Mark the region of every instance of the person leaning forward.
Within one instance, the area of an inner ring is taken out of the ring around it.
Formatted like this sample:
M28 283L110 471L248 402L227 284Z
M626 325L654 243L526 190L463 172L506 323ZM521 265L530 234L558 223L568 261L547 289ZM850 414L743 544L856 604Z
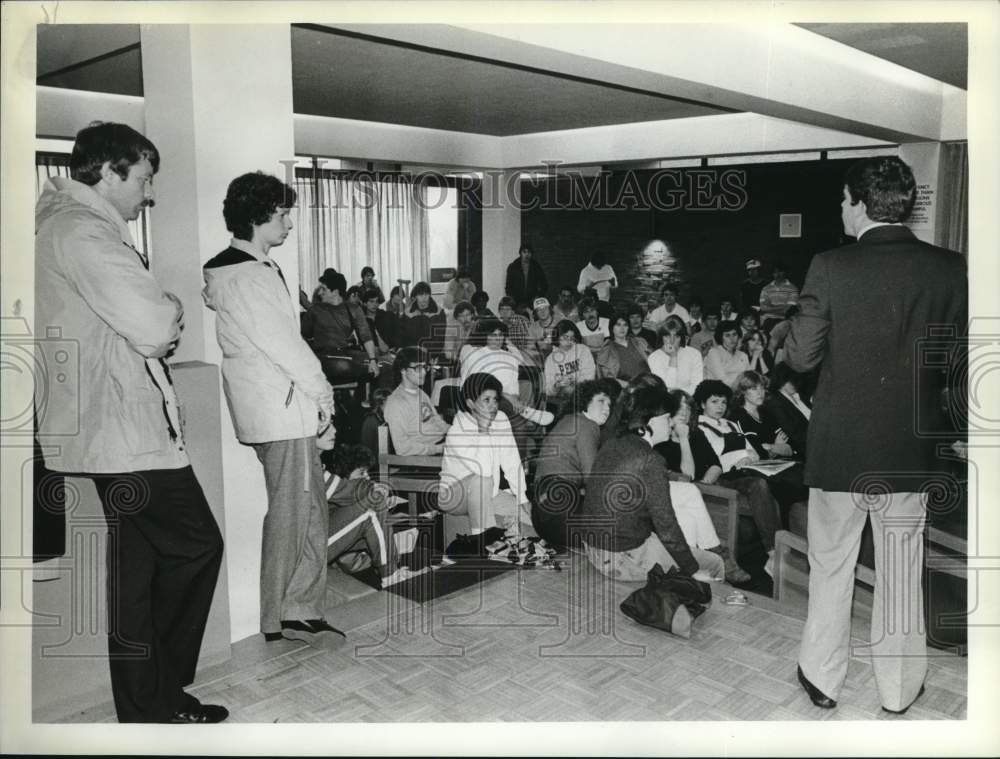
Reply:
M269 504L263 523L260 593L261 630L268 642L284 638L304 641L313 647L332 649L343 643L345 636L322 619L326 585L326 552L328 517L323 475L316 438L332 421L333 394L317 357L300 336L298 314L281 270L269 255L270 248L282 245L293 226L288 214L296 199L295 191L272 176L259 172L240 175L230 183L223 207L227 228L234 234L229 247L204 265L204 303L216 313L216 334L223 353L222 372L227 400L238 440L253 447L263 467Z
M70 178L52 177L46 185L36 207L36 325L38 332L78 344L80 364L67 381L49 385L46 407L37 409L38 436L49 469L94 480L108 527L107 579L108 647L111 685L118 722L206 723L223 721L229 714L223 706L202 704L183 690L193 680L222 557L223 539L187 456L177 401L166 361L180 340L183 309L178 297L163 291L150 272L147 259L134 245L127 224L153 203L153 177L160 165L160 155L150 140L124 124L96 123L78 132L70 161ZM78 434L67 436L64 431L79 424ZM48 341L39 342L43 364Z
M915 180L910 167L897 157L866 158L848 168L841 207L844 230L858 242L817 255L811 263L785 346L785 361L800 373L822 366L809 422L805 482L810 488L808 512L809 600L799 659L799 679L815 705L834 708L848 670L853 574L864 524L871 519L875 551L875 581L870 650L878 694L885 711L905 712L923 691L927 667L923 612L923 542L927 489L945 464L936 454L937 440L918 433L918 424L940 429L942 379L917 383L916 348L931 328L947 328L961 336L967 312L967 279L964 260L956 253L921 242L903 225L914 205Z

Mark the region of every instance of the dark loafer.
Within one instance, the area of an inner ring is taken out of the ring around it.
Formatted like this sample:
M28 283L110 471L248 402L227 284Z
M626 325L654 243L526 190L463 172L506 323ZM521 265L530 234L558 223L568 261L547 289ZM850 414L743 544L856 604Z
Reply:
M229 715L229 711L221 705L199 704L184 708L176 712L170 719L170 724L213 724L223 722Z
M805 690L813 704L818 707L826 709L830 709L835 708L837 704L835 700L827 696L807 679L803 673L799 665L797 671L798 680Z
M922 696L925 690L925 686L922 684L917 694L909 705L899 710L894 710L883 706L882 710L888 713L901 715L906 713L911 706Z

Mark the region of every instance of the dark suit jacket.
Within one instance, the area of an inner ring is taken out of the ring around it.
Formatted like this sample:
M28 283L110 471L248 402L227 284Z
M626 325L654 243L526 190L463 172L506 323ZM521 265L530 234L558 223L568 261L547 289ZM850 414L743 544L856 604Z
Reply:
M533 257L530 261L528 275L525 279L519 256L508 266L506 274L505 291L507 295L513 298L518 305L526 304L530 310L536 297L547 296L548 290L547 278L540 264Z
M809 422L790 400L778 391L769 395L762 408L763 412L771 423L785 432L794 451L797 459L805 460L807 448L807 438Z
M785 347L785 361L800 372L822 364L809 427L805 483L828 491L861 492L874 488L897 492L917 492L925 489L935 473L946 468L935 452L939 438L920 433L924 430L943 430L947 426L941 406L941 391L948 376L940 369L925 370L917 358L929 328L948 328L963 336L967 315L967 280L965 262L959 254L918 241L907 228L895 225L871 228L854 244L820 254L813 259L799 301L801 311L794 319ZM960 360L962 353L955 344L944 360Z

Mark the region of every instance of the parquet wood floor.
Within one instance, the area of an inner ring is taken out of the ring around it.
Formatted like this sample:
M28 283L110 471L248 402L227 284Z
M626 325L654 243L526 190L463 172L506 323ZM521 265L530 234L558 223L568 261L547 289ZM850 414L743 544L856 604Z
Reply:
M341 587L351 579L331 571L328 620L348 632L348 644L337 652L319 651L289 640L265 644L259 635L234 644L232 660L202 671L191 692L204 701L228 706L233 723L376 722L770 720L952 720L965 718L967 659L929 649L929 672L924 696L902 717L881 711L869 661L854 655L837 710L815 709L794 679L802 620L769 599L753 595L749 607L727 606L721 602L730 589L725 584L713 585L714 603L695 623L688 641L631 622L616 607L635 586L609 581L573 556L562 571L515 571L422 606L387 593L362 593ZM69 715L64 722L114 721L109 703ZM867 623L856 615L852 635L859 645L867 636Z

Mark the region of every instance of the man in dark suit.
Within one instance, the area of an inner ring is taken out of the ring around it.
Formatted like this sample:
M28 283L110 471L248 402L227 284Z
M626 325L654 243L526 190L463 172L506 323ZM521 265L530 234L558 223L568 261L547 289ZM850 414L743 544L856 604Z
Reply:
M858 242L817 255L811 264L785 348L785 360L799 372L822 365L809 425L805 483L810 486L808 529L810 575L808 612L799 659L799 679L815 705L833 709L847 673L853 576L863 526L870 517L874 536L876 580L869 650L881 703L887 711L902 713L921 695L927 670L921 577L927 488L936 473L946 468L936 454L936 441L917 430L943 428L941 396L945 378L916 382L918 346L930 328L948 327L961 334L967 311L967 279L964 261L957 253L920 242L904 225L915 201L915 180L909 167L896 156L860 160L847 171L841 207L845 232Z

